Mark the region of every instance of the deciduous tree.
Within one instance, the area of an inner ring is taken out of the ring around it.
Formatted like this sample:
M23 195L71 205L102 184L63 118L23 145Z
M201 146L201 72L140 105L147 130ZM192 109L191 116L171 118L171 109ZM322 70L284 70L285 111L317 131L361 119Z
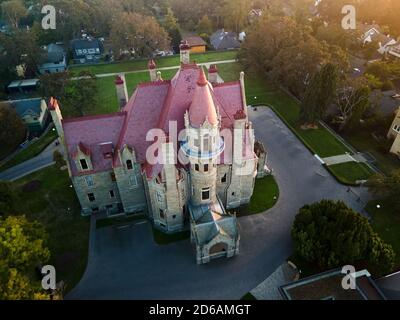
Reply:
M323 200L323 201L302 207L295 219L292 230L292 237L294 244L295 252L307 262L316 264L322 269L327 269L337 267L362 261L368 263L368 269L373 270L375 275L381 275L391 271L394 265L394 259L395 255L391 246L384 243L374 231L366 218L349 208L342 202L337 202L329 200ZM381 261L385 261L384 265Z

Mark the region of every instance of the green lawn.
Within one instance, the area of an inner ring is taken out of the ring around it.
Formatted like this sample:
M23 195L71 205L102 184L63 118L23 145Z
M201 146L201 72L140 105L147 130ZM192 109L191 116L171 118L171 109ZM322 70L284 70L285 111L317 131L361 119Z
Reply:
M390 148L392 143L389 141L377 141L371 136L370 132L362 131L358 131L351 134L345 135L344 136L345 139L358 150L364 152L368 152L376 159L376 163L379 168L386 174L390 174L390 172L396 169L400 168L400 161L396 157L396 156L389 153Z
M163 232L159 230L154 227L152 227L153 233L153 238L156 243L160 245L166 245L175 242L189 239L190 237L190 231L188 230L175 233L168 234Z
M391 203L387 198L382 200L375 200L368 203L366 207L367 212L372 216L372 227L386 243L391 244L396 254L395 261L395 269L393 270L398 270L400 267L400 216L399 212L395 212ZM377 208L377 205L380 205L380 208Z
M104 74L111 73L126 72L140 70L147 70L148 59L143 59L141 60L136 60L112 63L108 64L101 64L85 66L70 66L70 71L76 74L83 70L91 72L95 74ZM196 54L191 54L191 61L195 61L198 63L203 63L215 61L229 60L236 59L237 55L237 51L225 51L223 52L212 52ZM180 62L180 58L178 54L173 56L156 58L155 60L158 68L168 67L175 66L179 66Z
M340 182L344 184L355 185L357 180L368 180L374 173L366 164L354 162L348 162L344 163L328 166L328 170L329 170L337 177Z
M279 196L279 188L273 176L270 175L260 179L256 179L255 185L252 197L249 204L229 211L233 212L237 212L237 216L244 216L252 214L256 214L264 212L274 206L278 200Z
M106 227L111 226L116 226L121 225L128 224L135 221L144 220L146 219L145 215L141 214L135 214L131 215L127 215L119 217L113 217L100 219L96 221L96 227L97 229Z
M49 263L55 266L57 274L57 281L64 280L67 286L66 290L69 291L78 283L82 276L86 267L88 251L89 227L89 218L80 216L80 206L75 194L74 189L70 187L71 183L67 171L61 171L54 166L51 166L16 181L12 184L15 189L20 192L21 214L25 214L29 220L37 220L43 224L49 236L47 245L51 253L51 258Z
M19 164L36 156L41 153L44 149L58 137L57 132L50 129L50 131L33 143L26 148L21 151L8 161L0 166L0 171L3 171L14 166Z

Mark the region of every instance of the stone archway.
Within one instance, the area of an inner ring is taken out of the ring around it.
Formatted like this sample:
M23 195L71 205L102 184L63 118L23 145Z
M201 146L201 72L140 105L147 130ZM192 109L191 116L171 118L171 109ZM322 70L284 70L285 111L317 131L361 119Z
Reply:
M228 246L227 244L223 242L219 242L212 246L209 250L209 254L210 256L218 254L222 254L222 253L226 254L228 250Z

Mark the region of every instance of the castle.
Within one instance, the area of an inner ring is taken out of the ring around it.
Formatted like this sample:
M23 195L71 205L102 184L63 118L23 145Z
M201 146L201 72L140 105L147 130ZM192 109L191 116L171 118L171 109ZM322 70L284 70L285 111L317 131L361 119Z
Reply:
M124 75L117 76L115 83L121 111L115 113L67 119L63 119L57 100L51 99L48 107L66 154L68 170L84 215L105 212L110 216L127 213L145 212L155 228L168 233L178 232L190 226L191 241L195 245L197 263L206 263L216 257L230 257L239 253L239 233L235 214L225 211L248 203L252 195L256 177L265 175L266 155L262 144L255 141L251 123L247 116L244 82L244 73L240 73L240 81L218 84L218 71L215 65L210 66L207 79L203 69L189 60L189 46L183 42L180 48L181 66L172 80L163 80L152 59L148 65L151 82L139 84L131 97L128 96Z

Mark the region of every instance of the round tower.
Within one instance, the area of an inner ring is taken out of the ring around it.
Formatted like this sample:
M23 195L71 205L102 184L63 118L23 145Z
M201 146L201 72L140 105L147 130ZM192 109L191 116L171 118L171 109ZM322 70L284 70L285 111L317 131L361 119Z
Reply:
M186 140L182 147L190 162L190 174L191 188L190 192L192 204L196 205L209 204L216 201L217 160L224 148L224 144L222 139L219 134L219 118L217 109L216 109L212 95L212 87L206 78L203 70L201 69L200 74L190 107L185 117L185 123L187 131Z

